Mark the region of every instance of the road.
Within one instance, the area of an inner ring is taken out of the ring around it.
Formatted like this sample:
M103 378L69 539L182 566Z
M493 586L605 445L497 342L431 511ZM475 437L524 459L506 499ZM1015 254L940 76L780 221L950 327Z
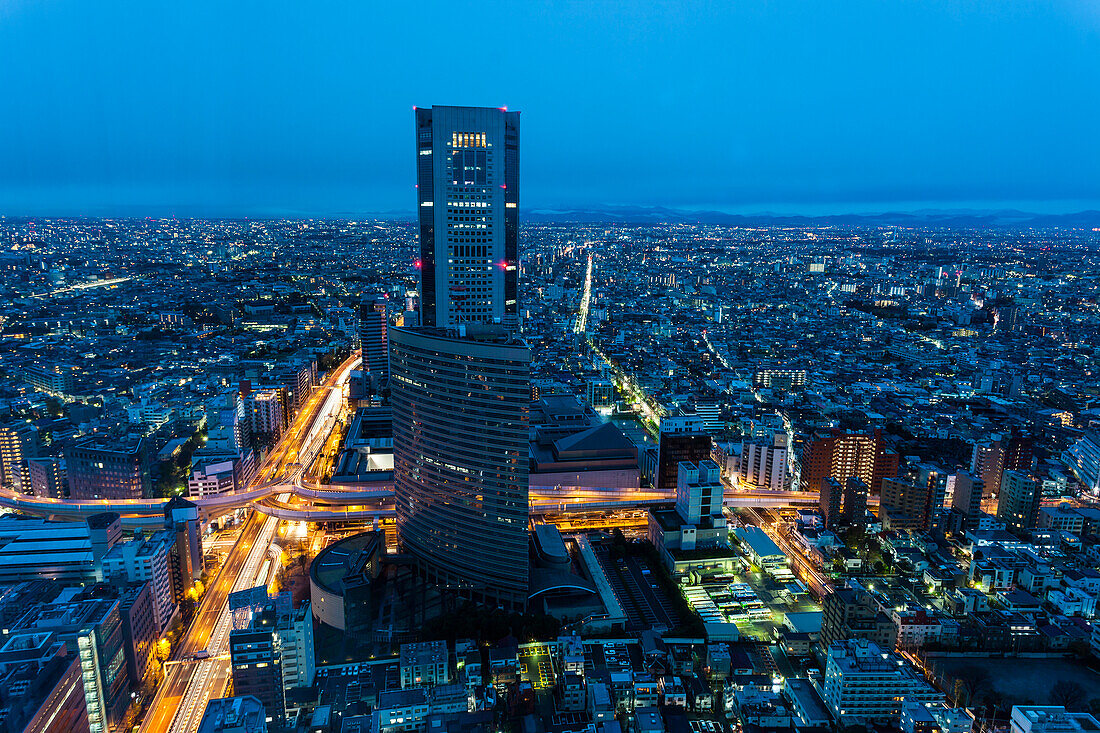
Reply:
M804 582L819 602L823 601L826 595L832 592L832 586L828 578L814 567L812 563L795 543L788 541L779 522L774 519L766 519L756 509L750 508L742 509L753 519L754 523L764 531L787 557L792 571Z
M232 621L228 611L228 596L233 592L258 585L256 575L269 551L278 523L277 519L252 512L217 575L201 601L194 620L177 645L166 667L166 674L140 727L141 733L190 733L197 729L207 702L223 695L230 675L227 644ZM324 384L314 390L282 438L261 465L249 489L278 481L292 482L303 473L300 461L308 463L316 452L317 425L330 421L331 409L340 402L339 391L358 362L358 357L351 357L333 371ZM210 658L195 661L194 656L205 649Z

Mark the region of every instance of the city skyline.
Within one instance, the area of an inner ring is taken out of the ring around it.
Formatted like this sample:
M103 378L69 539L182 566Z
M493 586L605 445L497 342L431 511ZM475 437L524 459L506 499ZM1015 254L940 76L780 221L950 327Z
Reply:
M434 102L511 107L529 112L532 126L525 160L525 198L532 210L616 205L812 214L935 208L1017 208L1042 213L1100 209L1100 145L1090 127L1100 111L1100 72L1091 60L1100 32L1100 14L1092 4L947 4L807 3L785 8L676 3L653 7L601 4L481 5L458 50L442 4L421 13L395 7L281 7L272 12L199 4L185 13L153 8L124 13L122 5L12 2L0 10L0 65L9 70L2 87L15 112L0 119L0 214L11 215L315 216L410 211L411 171L402 162L411 144L404 127L409 108ZM459 53L473 70L457 88L443 72L448 53Z

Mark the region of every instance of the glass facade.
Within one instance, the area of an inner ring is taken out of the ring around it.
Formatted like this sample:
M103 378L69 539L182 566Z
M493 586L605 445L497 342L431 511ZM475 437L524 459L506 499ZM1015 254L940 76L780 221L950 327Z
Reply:
M436 107L416 110L417 166L420 239L421 325L446 327L470 323L502 324L511 331L518 329L518 275L519 113L496 108Z
M399 538L404 550L416 557L428 580L473 601L515 609L526 606L528 579L528 408L530 392L530 350L497 327L489 334L463 336L433 328L390 330L391 402L393 413L395 487Z

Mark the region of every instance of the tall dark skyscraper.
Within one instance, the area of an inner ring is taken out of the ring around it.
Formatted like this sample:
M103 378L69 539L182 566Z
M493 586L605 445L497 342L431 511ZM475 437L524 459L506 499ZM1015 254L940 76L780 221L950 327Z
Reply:
M372 296L364 299L360 307L359 332L363 360L362 369L371 383L372 390L377 390L388 380L389 368L387 337L387 310L385 297L380 296Z
M419 217L420 233L421 325L447 327L468 323L498 323L513 331L518 327L518 271L519 113L499 108L437 107L415 109Z
M526 605L528 580L528 407L530 395L530 349L499 326L469 326L449 331L431 327L390 329L395 491L399 542L415 559L428 580L466 599L520 610Z

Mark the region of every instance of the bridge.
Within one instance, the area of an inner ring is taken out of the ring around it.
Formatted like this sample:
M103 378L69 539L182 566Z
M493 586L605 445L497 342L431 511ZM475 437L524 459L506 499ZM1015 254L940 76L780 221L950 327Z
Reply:
M298 468L292 476L243 491L191 499L199 508L201 517L206 521L249 507L268 516L295 521L358 521L394 516L392 484L323 484L306 480ZM106 511L118 512L124 525L136 527L151 526L162 522L166 499L57 499L24 495L0 489L0 506L51 519L81 520ZM529 492L530 511L535 515L635 508L675 501L675 492L639 488L543 486L531 486ZM769 508L810 507L819 504L817 492L774 491L760 490L747 491L727 490L724 502L726 507ZM280 494L292 494L301 504L289 504L275 499Z

